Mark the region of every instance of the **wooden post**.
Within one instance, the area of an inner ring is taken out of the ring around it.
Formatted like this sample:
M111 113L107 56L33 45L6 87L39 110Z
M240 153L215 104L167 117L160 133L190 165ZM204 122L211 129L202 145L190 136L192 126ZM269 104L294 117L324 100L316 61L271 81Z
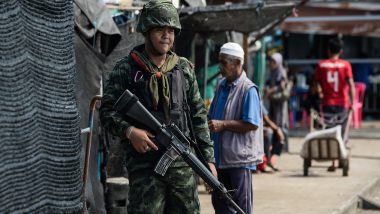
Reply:
M205 61L204 68L203 85L203 98L205 101L207 93L207 88L208 72L209 61L210 49L210 39L206 39L205 46Z
M248 38L249 36L246 32L243 36L243 49L245 54L244 55L244 65L243 67L246 72L248 72L249 69L248 68L249 64L248 59L249 59L248 55L249 57L248 46ZM248 73L247 76L250 76Z

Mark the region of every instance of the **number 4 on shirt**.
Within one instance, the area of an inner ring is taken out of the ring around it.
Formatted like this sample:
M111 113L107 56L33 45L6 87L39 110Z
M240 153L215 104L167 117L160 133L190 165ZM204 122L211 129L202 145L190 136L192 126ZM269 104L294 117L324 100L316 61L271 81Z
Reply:
M329 83L333 83L334 85L334 91L337 92L338 92L339 86L338 72L337 71L331 72L333 71L328 71L327 74L327 82Z

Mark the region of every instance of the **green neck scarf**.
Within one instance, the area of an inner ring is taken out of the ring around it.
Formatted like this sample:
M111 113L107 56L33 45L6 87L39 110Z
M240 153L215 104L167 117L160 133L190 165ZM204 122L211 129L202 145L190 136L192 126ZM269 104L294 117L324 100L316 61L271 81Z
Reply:
M173 52L169 51L167 54L164 64L160 68L151 61L148 56L144 48L141 52L141 47L137 49L134 49L131 53L132 58L146 71L150 73L149 86L150 93L152 98L152 104L154 109L157 110L157 107L160 100L160 95L162 93L163 103L163 107L165 116L167 120L170 118L169 111L170 113L170 89L169 80L165 73L170 71L174 68L178 61L179 57ZM160 94L159 88L159 82L161 82L162 90Z

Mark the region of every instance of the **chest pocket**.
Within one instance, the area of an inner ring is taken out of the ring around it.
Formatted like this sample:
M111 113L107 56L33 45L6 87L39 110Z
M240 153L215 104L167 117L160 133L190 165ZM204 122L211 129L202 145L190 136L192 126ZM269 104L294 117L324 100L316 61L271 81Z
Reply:
M184 99L185 92L187 84L182 72L183 72L176 67L171 71L164 74L169 78L170 92L171 102L170 117L170 121L177 125L184 134L189 136L189 130L187 125L186 110ZM133 75L135 80L132 85L131 91L138 97L140 101L160 122L164 123L164 117L161 106L158 107L158 111L154 111L152 105L152 101L149 88L149 76L146 72L136 71Z
M136 95L139 99L139 100L148 110L152 110L152 101L151 96L149 90L149 74L146 73L147 72L137 71L133 73L134 79L134 80L132 84L131 92Z

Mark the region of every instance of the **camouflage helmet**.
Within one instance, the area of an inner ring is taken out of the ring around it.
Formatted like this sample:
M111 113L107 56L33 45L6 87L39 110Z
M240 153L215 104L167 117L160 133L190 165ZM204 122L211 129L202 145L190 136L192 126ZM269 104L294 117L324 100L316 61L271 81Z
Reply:
M176 36L181 30L181 25L179 20L179 16L177 10L171 2L170 0L151 0L145 4L143 8L140 12L140 15L137 26L137 32L144 33L148 31L154 27L171 27L175 29Z

